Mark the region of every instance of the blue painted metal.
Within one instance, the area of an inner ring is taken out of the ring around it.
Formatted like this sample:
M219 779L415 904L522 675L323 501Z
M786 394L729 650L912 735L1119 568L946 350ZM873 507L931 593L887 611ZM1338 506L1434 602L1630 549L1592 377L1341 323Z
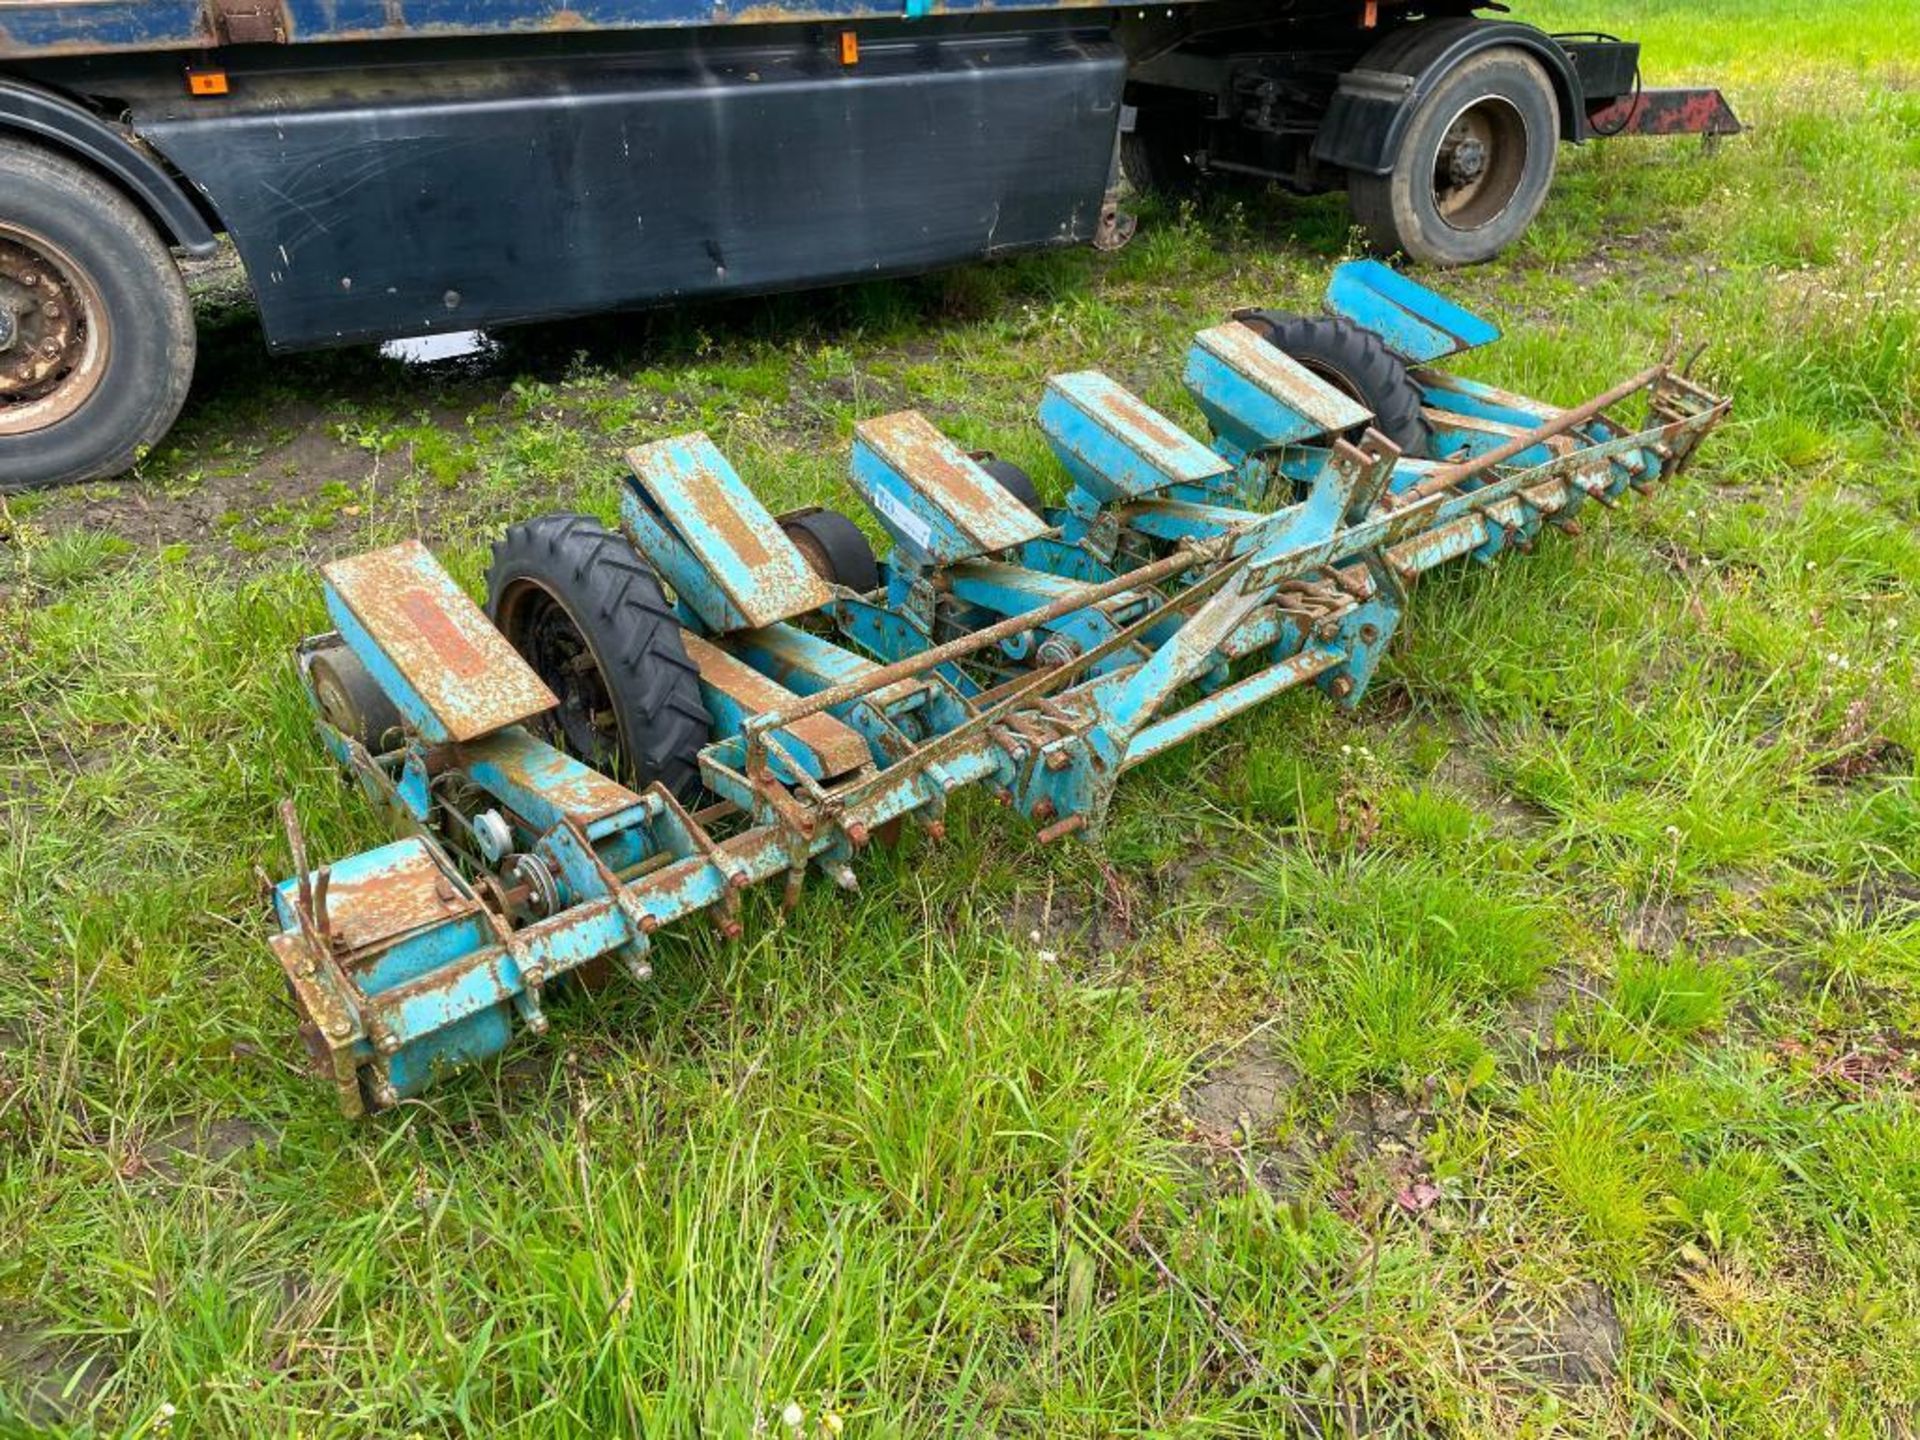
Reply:
M1215 448L1238 463L1275 448L1344 433L1369 423L1373 417L1363 406L1289 358L1244 324L1233 322L1200 332L1187 353L1184 383L1213 427Z
M856 426L850 479L894 541L901 565L936 566L1001 551L1041 537L1046 523L1016 500L966 453L917 412L908 411L863 422Z
M1572 413L1428 374L1440 430L1480 453L1517 428L1523 441L1505 462L1445 466L1340 437L1365 421L1230 336L1209 332L1187 377L1215 429L1211 448L1093 372L1055 378L1040 406L1041 423L1074 480L1068 508L1041 519L1017 504L964 452L911 412L858 428L853 481L894 539L884 605L795 576L778 526L704 437L686 437L639 450L624 508L638 554L667 575L681 598L715 730L700 767L714 806L692 815L660 786L635 793L553 750L490 696L511 666L452 674L462 649L396 633L395 611L369 616L368 577L402 574L433 600L424 623L469 640L470 605L421 551L383 552L328 575L338 633L304 643L302 659L342 645L358 657L407 718L403 744L376 756L320 718L321 738L410 835L330 867L309 868L290 820L296 875L275 888L276 951L309 1024L315 1055L351 1115L417 1094L439 1069L497 1053L519 1029L544 1031L543 989L601 958L648 979L655 931L700 913L736 935L743 889L783 876L789 903L814 871L852 887L851 861L878 830L908 816L939 835L952 790L983 783L1055 838L1100 824L1119 774L1285 690L1312 683L1339 705L1360 703L1407 608L1407 581L1447 560L1528 548L1545 526L1673 474L1727 406L1679 375L1650 371L1648 425L1630 433L1587 407ZM1264 486L1279 498L1265 510L1217 502ZM500 721L484 734L455 734L456 725L490 713ZM1400 313L1442 313L1400 290Z
M463 35L569 33L729 25L922 18L933 13L932 0L896 0L886 5L867 0L804 0L800 4L717 5L701 0L405 0L285 0L260 8L271 19L267 31L287 44ZM222 36L206 0L10 0L0 41L0 58L133 50L200 49L219 44ZM941 13L1061 9L1072 0L1021 0L1015 5L995 5L986 0L941 0Z
M636 447L627 457L636 481L623 495L623 518L631 536L671 586L689 616L712 634L765 626L816 610L833 598L830 588L810 567L776 521L703 432Z
M1349 261L1336 269L1329 284L1327 299L1331 310L1380 335L1391 350L1413 364L1427 364L1499 339L1499 328L1376 260Z

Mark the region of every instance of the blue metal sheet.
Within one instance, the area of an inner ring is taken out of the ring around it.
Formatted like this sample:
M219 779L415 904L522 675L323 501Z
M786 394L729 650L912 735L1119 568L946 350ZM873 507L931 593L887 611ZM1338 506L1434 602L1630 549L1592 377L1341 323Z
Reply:
M1047 524L1013 496L965 452L916 411L903 411L856 425L851 480L898 545L917 561L944 564L1006 550L1044 535Z
M421 543L410 541L322 566L326 604L343 637L419 732L431 740L467 741L538 716L558 703L554 696Z
M1361 260L1339 265L1330 280L1326 301L1333 311L1380 335L1390 349L1413 364L1425 364L1499 339L1499 328L1377 261Z
M920 18L933 12L929 0L876 4L869 0L803 0L790 4L717 4L702 0L403 0L285 0L278 15L286 43L500 34L576 33L684 27ZM0 8L0 57L158 49L204 49L219 43L203 0L10 0ZM1076 0L1022 0L1016 5L997 5L991 0L940 0L943 14L1068 9Z
M1234 465L1103 374L1087 371L1050 377L1038 414L1040 426L1078 485L1101 503L1148 496L1176 485L1208 485L1234 473Z
M1233 322L1199 332L1186 357L1184 381L1214 428L1217 440L1223 440L1242 457L1317 437L1339 435L1369 423L1374 417L1365 407L1304 368L1243 323Z
M639 492L627 496L626 513L637 534L646 537L648 558L664 571L675 592L715 633L765 626L819 609L833 598L832 590L807 562L770 513L705 434L697 432L635 448L627 454Z

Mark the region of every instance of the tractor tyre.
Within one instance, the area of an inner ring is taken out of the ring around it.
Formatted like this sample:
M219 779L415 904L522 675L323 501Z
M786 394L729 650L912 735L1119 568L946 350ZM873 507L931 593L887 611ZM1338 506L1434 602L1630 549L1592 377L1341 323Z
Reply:
M680 622L653 572L625 538L589 516L551 513L513 526L495 546L487 577L487 612L498 629L558 697L559 705L533 724L551 742L595 769L638 789L660 781L677 797L690 801L701 791L697 756L710 739L711 721L702 697L699 674L682 641Z
M975 457L981 468L1015 499L1038 516L1044 513L1037 486L1028 472L1015 463L994 456L987 451Z

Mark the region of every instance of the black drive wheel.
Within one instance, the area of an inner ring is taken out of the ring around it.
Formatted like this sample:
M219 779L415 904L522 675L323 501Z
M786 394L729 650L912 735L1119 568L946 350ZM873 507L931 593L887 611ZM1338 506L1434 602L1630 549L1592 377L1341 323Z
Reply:
M1037 486L1029 474L1019 464L996 457L987 451L974 457L984 471L995 479L1003 489L1036 515L1043 515L1043 507Z
M1377 249L1437 265L1456 266L1488 261L1520 237L1544 203L1554 175L1560 127L1558 102L1551 80L1539 64L1519 48L1505 46L1488 49L1459 64L1417 105L1392 172L1383 176L1352 173L1348 187L1355 217Z
M496 626L561 701L541 722L545 738L597 770L639 788L660 780L678 797L688 800L699 793L698 753L710 738L710 720L701 695L697 669L686 653L678 621L653 572L624 538L588 516L554 513L512 526L495 546L487 577L488 613Z
M861 595L868 595L880 585L878 564L870 542L854 521L840 512L824 507L812 507L782 515L778 523L810 566L823 579Z
M38 146L0 138L0 490L109 477L127 469L170 427L187 395L195 357L194 321L182 278L166 245L132 202L90 171Z
M1374 412L1373 427L1412 458L1429 458L1432 431L1422 411L1422 394L1403 361L1389 350L1378 335L1340 316L1305 317L1272 311L1242 312L1237 318L1299 364Z

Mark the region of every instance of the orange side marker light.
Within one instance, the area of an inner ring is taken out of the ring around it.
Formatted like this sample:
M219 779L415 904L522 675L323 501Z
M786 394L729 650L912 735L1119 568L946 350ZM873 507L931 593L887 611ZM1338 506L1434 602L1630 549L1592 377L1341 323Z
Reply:
M227 73L220 70L188 70L187 75L188 92L195 97L225 96L231 91Z
M843 65L852 66L859 61L859 38L855 32L845 31L840 34L840 60Z

